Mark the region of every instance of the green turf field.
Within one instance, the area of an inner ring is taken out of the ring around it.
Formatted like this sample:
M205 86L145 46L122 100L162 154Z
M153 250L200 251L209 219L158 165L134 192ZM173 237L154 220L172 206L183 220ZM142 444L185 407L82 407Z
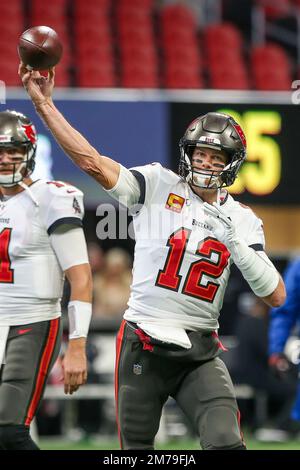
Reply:
M87 441L82 441L79 443L72 443L62 440L52 440L43 438L39 440L39 444L42 450L114 450L119 449L118 441L93 440ZM261 443L252 439L251 437L246 438L246 443L249 450L300 450L300 441L291 441L283 443ZM177 440L175 441L171 441L163 445L157 444L156 449L167 450L198 450L199 448L197 441L191 440Z

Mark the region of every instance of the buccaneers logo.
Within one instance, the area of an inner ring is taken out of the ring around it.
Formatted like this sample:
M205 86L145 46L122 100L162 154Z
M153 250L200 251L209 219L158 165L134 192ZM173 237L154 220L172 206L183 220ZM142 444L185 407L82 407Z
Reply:
M26 136L31 142L33 144L35 144L37 139L36 136L36 132L35 128L33 124L27 124L29 125L23 124L22 125L23 130L24 128L24 132Z
M246 147L246 138L244 133L241 127L236 123L233 124L233 125L241 140L244 146Z

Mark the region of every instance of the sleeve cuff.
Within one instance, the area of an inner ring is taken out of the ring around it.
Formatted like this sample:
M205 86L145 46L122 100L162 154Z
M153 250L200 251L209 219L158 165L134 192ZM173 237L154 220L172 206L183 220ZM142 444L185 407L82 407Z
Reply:
M253 244L248 246L253 249L255 251L264 251L264 248L262 244Z
M55 221L48 227L47 231L48 235L51 235L57 228L58 227L65 224L69 224L71 225L83 227L82 221L80 218L76 217L65 217Z
M137 204L139 205L143 205L145 201L146 187L146 183L145 178L143 174L136 170L130 170L130 171L134 176L138 182L138 183L140 187L140 196L139 200Z

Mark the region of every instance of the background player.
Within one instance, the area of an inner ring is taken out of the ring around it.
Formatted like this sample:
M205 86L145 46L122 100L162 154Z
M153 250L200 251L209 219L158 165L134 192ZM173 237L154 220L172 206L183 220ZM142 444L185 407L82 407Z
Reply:
M225 365L217 356L221 346L217 334L218 318L232 262L236 264L255 293L271 305L278 306L284 302L285 292L283 281L264 251L264 237L261 222L250 209L240 205L221 188L232 184L246 155L246 143L243 131L230 116L218 113L210 113L194 120L189 126L181 142L181 157L179 175L154 164L128 170L111 159L101 156L65 119L56 108L51 97L54 84L54 69L50 70L47 79L36 72L29 72L21 63L19 73L37 111L64 150L79 167L92 176L115 198L126 197L128 206L134 214L136 242L132 289L127 310L118 335L116 370L116 396L121 444L124 449L152 449L163 405L169 396L173 396L193 423L204 449L245 449L239 427L239 416L232 383ZM157 231L157 214L161 215L161 230Z
M71 298L68 308L70 341L63 361L65 392L72 394L87 379L85 345L91 314L91 277L82 225L83 209L82 193L75 187L59 182L41 180L31 181L30 175L34 168L37 137L34 126L26 116L14 111L0 112L0 248L1 252L0 275L0 366L2 363L0 385L0 447L4 449L38 449L29 434L29 426L41 401L47 378L59 352L61 339L60 301L65 273L71 287Z
M282 306L271 310L269 330L269 365L278 376L284 378L286 374L289 374L292 368L291 364L284 353L286 343L293 330L296 329L299 335L300 309L300 294L299 290L300 280L300 257L289 263L284 276L287 292L287 300ZM298 389L295 401L291 411L291 421L285 423L286 429L291 432L300 430L300 386L298 383Z

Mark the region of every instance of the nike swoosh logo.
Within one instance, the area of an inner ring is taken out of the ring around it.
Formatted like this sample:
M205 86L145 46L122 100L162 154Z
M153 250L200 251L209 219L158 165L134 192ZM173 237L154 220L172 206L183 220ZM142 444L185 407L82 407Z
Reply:
M27 328L29 329L20 329L18 332L19 335L21 335L29 332L32 331L32 328Z
M67 190L67 193L72 193L76 192L76 190Z

